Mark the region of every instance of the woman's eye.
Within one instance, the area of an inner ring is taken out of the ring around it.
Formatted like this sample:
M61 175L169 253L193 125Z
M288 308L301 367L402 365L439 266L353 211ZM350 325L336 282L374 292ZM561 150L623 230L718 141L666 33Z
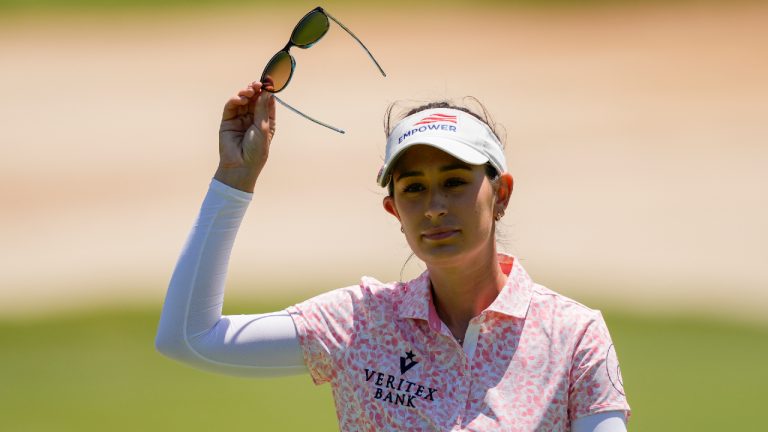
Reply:
M403 192L406 193L412 193L422 191L424 188L422 184L418 183L412 183L407 185L403 188Z
M458 178L450 178L445 181L445 186L448 187L457 187L463 185L467 183L464 179Z

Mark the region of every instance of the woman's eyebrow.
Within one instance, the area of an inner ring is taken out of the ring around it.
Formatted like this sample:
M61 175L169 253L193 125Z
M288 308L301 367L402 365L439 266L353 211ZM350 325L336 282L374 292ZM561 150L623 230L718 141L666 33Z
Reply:
M394 180L398 181L404 178L408 177L423 176L423 172L419 171L407 171L398 174L396 179Z
M441 167L439 170L441 172L445 172L455 170L464 170L471 171L472 169L469 165L460 162ZM397 174L395 181L398 181L404 178L411 177L422 176L425 174L421 171L414 170L410 171L407 171Z
M471 171L472 169L470 166L464 163L457 163L453 164L441 167L439 171L444 172L458 169Z

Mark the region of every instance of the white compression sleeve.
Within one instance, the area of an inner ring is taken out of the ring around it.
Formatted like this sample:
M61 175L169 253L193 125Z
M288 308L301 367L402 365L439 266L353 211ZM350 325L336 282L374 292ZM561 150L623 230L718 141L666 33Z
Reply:
M572 424L572 432L626 432L625 411L607 411L582 417L575 420Z
M167 356L196 367L215 372L252 377L290 375L307 371L295 326L291 317L284 311L269 314L221 316L224 289L229 259L236 235L253 194L237 190L212 179L198 217L179 258L168 288L155 342L157 350Z

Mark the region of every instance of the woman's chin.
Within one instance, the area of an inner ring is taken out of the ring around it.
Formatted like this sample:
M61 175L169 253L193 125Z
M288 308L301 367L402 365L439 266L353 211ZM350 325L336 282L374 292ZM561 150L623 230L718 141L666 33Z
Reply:
M425 264L430 265L442 266L447 265L461 265L471 258L467 250L459 244L441 244L437 245L429 245L425 247L421 247L418 251L414 251L415 255L421 259Z

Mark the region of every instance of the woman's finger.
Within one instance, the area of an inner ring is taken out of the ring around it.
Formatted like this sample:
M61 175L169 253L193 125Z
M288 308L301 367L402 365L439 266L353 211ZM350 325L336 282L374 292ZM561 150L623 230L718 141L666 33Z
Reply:
M244 96L249 98L253 96L255 92L255 91L250 85L248 88L240 90L238 93L238 96Z
M251 99L248 105L248 112L255 115L258 109L256 105L259 98L261 94L265 92L261 83L257 81L251 84L254 90L254 95Z
M262 128L264 122L268 122L270 118L274 118L274 104L269 101L273 101L273 95L267 91L262 91L255 100L254 109L254 123L257 127Z
M237 95L229 99L225 105L222 120L229 120L239 115L242 115L245 111L240 108L244 107L248 108L249 102L255 102L251 99L258 94L262 87L262 83L255 81L238 91Z
M239 112L239 108L247 105L250 99L249 97L237 95L230 98L225 104L222 116L222 120L229 120L237 116Z

